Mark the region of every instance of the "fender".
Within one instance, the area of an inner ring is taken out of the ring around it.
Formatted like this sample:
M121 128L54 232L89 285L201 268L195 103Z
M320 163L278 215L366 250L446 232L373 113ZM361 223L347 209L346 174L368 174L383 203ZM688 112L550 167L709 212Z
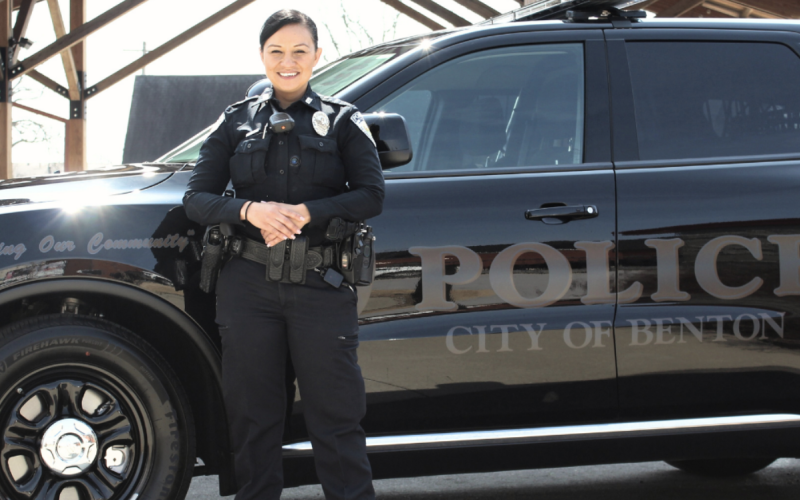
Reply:
M185 312L147 288L156 284L163 285L170 282L153 272L111 262L102 263L120 272L111 273L116 277L84 276L77 274L46 278L34 269L52 270L54 265L64 262L64 269L98 269L85 259L75 259L83 262L67 261L44 261L27 263L23 266L15 266L13 270L32 271L18 276L24 280L6 287L0 282L0 310L34 297L59 296L98 299L147 311L149 321L159 322L176 335L159 335L154 329L149 335L136 332L155 347L168 360L178 374L192 404L196 421L198 453L206 464L201 473L218 473L220 477L220 490L223 495L234 493L231 455L229 451L227 423L221 389L221 357L219 349L207 332ZM0 276L8 276L10 269L0 270Z

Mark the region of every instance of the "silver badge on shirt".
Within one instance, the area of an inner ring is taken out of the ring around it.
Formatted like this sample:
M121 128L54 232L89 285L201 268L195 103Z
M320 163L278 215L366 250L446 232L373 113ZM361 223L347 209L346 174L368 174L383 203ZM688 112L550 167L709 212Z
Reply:
M323 112L319 111L313 114L312 121L313 127L316 132L321 136L326 136L330 128L330 122L327 115Z

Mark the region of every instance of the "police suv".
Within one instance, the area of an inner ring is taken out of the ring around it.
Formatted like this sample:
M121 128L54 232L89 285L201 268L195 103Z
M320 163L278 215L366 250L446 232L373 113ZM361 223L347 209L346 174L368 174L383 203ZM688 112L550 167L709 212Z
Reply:
M370 221L377 236L373 285L359 288L360 362L366 382L368 409L364 424L375 478L622 462L664 460L686 471L716 475L746 474L765 467L778 457L800 457L800 91L800 21L644 19L641 13L618 10L635 2L547 0L475 26L386 43L351 55L320 69L311 82L314 90L357 104L372 125L384 166L387 193L383 214ZM183 499L192 476L218 474L223 496L236 491L220 384L220 341L215 321L215 297L198 289L204 228L187 219L181 200L206 131L153 163L0 182L0 499ZM284 446L287 485L316 482L300 394L291 405ZM315 156L336 153L306 149L300 166L311 179L327 175L314 169Z

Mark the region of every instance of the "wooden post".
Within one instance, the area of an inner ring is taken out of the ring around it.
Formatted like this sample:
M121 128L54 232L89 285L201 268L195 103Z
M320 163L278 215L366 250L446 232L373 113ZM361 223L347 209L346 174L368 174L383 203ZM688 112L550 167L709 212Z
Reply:
M77 100L70 100L70 113L66 128L65 155L65 166L64 171L74 171L85 170L87 166L86 135L86 102L85 98L86 80L86 41L84 40L71 47L74 66L77 72L80 94ZM72 32L86 23L86 0L70 0L70 32Z
M12 148L12 121L11 86L9 71L9 40L12 36L11 15L12 1L2 1L0 5L0 57L3 63L0 72L0 179L8 179L13 176L11 146Z

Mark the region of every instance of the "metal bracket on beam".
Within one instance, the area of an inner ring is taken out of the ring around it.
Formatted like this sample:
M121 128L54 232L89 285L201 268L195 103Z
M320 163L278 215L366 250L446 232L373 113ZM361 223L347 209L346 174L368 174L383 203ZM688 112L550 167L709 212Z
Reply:
M15 57L15 55L19 49L17 42L17 40L12 37L8 41L8 47L7 49L9 57L8 60L13 61Z
M97 92L98 88L96 85L91 87L90 87L83 92L84 99L85 98L87 98L93 95L93 94Z
M83 90L86 86L86 72L82 71L77 71L79 89L82 97L80 100L70 101L70 114L69 119L85 119L86 113L86 106L85 93Z
M70 101L70 114L69 119L85 119L86 104L84 100L79 100L77 101Z
M22 63L20 63L10 69L9 73L11 77L13 77L21 73L25 69Z
M0 48L0 102L4 103L10 101L10 96L7 94L10 94L10 81L5 77L6 73L6 65L5 63L8 52L7 48Z

